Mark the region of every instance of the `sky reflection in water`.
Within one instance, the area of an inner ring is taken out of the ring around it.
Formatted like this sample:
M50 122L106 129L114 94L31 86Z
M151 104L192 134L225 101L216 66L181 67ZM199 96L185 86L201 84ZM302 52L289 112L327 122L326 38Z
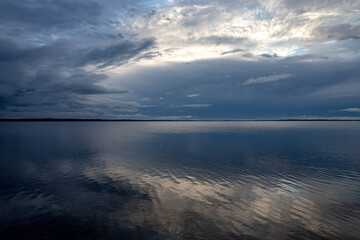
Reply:
M66 238L79 239L101 238L106 239L252 239L356 239L360 233L360 122L38 122L0 123L0 234L9 238L30 239Z

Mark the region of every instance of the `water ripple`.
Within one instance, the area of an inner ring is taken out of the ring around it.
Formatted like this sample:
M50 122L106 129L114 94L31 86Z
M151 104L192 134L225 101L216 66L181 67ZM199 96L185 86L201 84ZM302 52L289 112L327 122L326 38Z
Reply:
M29 124L25 127L16 123L0 127L0 224L0 234L11 237L17 235L15 230L32 233L35 239L41 235L44 222L48 222L48 229L64 228L70 236L81 236L85 238L120 239L321 239L356 239L360 234L360 150L360 123L278 122L178 122L131 123L48 123L44 126L39 123ZM77 227L70 231L69 223Z

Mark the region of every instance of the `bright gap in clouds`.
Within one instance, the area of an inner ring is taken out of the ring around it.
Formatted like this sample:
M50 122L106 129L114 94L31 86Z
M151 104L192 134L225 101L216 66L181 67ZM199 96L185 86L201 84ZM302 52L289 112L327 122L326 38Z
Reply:
M313 3L314 7L303 4L310 11L289 8L290 1L266 1L255 3L251 1L241 1L237 3L233 1L206 1L189 3L185 1L170 1L171 4L165 6L159 5L153 6L150 16L136 18L136 21L130 20L128 29L136 32L137 36L145 37L156 36L156 55L151 58L143 58L142 62L165 61L191 61L220 58L224 52L229 52L231 57L241 60L256 60L263 55L275 55L284 58L295 54L299 49L303 49L304 53L314 53L320 48L336 42L343 37L347 38L349 36L339 36L340 39L333 39L334 36L321 35L321 32L334 25L344 22L352 22L357 15L357 11L352 11L351 7L356 6L357 1L343 3L342 9L333 3L326 7L320 8ZM244 49L242 53L233 51L240 48ZM357 39L358 31L353 38Z

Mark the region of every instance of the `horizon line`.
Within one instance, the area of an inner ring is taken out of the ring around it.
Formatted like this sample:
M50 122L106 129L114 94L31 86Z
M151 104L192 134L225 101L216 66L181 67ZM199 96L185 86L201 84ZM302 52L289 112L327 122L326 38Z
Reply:
M185 121L190 122L190 121L194 122L207 121L209 122L214 121L220 121L227 122L234 121L232 122L239 121L360 121L360 119L352 119L330 118L316 118L312 119L300 118L290 118L268 119L98 119L66 118L4 118L0 118L0 122L52 122L57 121L66 122L66 121L70 122L93 121L93 122L98 121L110 122L123 121L130 121L128 122L135 121Z

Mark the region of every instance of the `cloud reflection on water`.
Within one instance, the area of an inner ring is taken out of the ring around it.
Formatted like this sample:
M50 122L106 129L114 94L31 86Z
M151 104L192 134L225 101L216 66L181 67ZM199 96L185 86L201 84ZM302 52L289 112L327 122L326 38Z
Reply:
M356 239L359 233L360 216L359 201L360 194L359 155L359 123L279 122L203 123L185 122L159 123L143 122L137 123L30 123L26 126L14 124L0 130L6 141L0 141L2 159L7 159L7 163L1 162L2 179L1 214L0 220L3 226L22 226L25 230L32 226L38 226L46 219L51 221L50 226L69 226L64 223L73 222L86 236L119 237L130 239L156 239L160 238L181 239L293 239L300 236L307 239L336 238ZM38 124L42 124L40 132Z

